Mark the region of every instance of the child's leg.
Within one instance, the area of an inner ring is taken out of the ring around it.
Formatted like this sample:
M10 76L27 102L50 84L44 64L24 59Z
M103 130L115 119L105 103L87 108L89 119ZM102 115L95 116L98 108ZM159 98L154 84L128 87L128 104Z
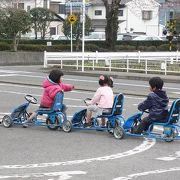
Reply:
M67 107L64 103L62 106L62 111L65 116L65 119L67 119L66 111L67 109Z
M91 123L92 111L87 111L87 116L86 123L89 124Z
M101 119L101 126L105 126L106 122L106 120L103 116Z
M86 115L87 120L86 118L86 123L90 124L91 122L92 113L94 112L97 113L98 107L95 105L89 105L87 108L87 117Z
M141 122L137 125L138 126L133 129L133 133L138 134L140 134L144 131L146 131L151 123L148 117L144 117L146 118L143 118Z
M37 112L33 112L27 119L28 123L29 122L37 116Z

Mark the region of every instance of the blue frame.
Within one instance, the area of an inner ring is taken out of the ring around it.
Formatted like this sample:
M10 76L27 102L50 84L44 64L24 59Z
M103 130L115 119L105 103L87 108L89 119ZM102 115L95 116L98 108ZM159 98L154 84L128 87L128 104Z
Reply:
M136 136L154 138L164 140L168 142L170 142L174 140L180 140L180 131L179 133L180 127L180 123L179 125L180 117L180 99L176 99L172 104L172 105L168 113L168 118L166 123L153 122L149 127L147 131L143 134L135 134L131 133L131 129L134 125L134 123L139 121L140 123L143 112L139 112L133 115L126 120L123 126L123 128L125 132L126 135L132 136ZM152 130L155 125L160 126L163 128L163 134L153 132Z
M51 124L56 124L56 118L58 118L58 122L60 122L55 126L60 127L62 127L62 124L65 119L66 121L66 116L60 111L62 111L63 103L64 93L60 92L58 92L55 97L53 105L51 108L40 108L36 111L37 115L47 115L47 118L49 118ZM10 116L12 120L14 125L15 124L22 125L25 120L27 120L27 117L29 116L29 112L28 114L27 110L30 104L30 102L27 102L23 104L14 109L10 115ZM37 118L34 118L31 123L28 123L28 124L40 126L48 126L45 120Z
M73 116L71 120L72 126L73 129L90 130L110 131L115 127L116 122L118 122L119 126L122 126L123 122L124 124L124 119L122 116L123 106L124 100L124 96L123 94L119 94L115 96L113 105L111 113L107 114L104 114L93 118L92 121L92 127L88 128L84 127L86 111L88 109L83 109L78 112L76 112ZM109 127L102 127L98 125L98 118L107 118L107 120L110 125Z

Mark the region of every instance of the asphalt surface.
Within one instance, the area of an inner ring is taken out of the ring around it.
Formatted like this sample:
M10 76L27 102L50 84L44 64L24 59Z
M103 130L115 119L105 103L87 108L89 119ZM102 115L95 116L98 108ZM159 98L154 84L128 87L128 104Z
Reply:
M0 179L31 180L63 180L67 179L80 180L129 180L133 179L144 180L150 180L154 179L159 180L175 180L179 179L180 173L179 159L180 161L179 141L175 141L170 143L153 139L138 138L125 136L123 140L118 140L106 132L79 130L73 130L69 133L62 132L62 130L52 131L45 127L31 126L24 128L15 125L10 128L4 128L1 124L0 129L0 142L1 146L0 151ZM24 97L25 94L31 94L37 98L39 103L42 92L41 84L43 80L48 74L49 70L43 68L39 66L35 67L25 67L15 66L13 67L0 67L0 97L1 101L0 108L0 116L2 117L6 114L10 114L15 107L25 102ZM64 81L75 85L76 89L71 92L65 93L64 102L68 107L68 118L71 119L75 112L86 107L83 101L86 97L92 97L98 86L96 75L89 76L75 75L74 73L71 75L65 75ZM130 80L114 78L115 84L114 91L126 93L124 102L123 115L125 119L137 111L137 104L143 101L145 97L142 93L146 94L148 91L147 81L134 80ZM177 92L180 88L179 84L165 82L167 92L178 96ZM37 109L39 104L35 105L31 105L28 110L31 112ZM132 92L131 96L127 93L130 88ZM173 99L170 99L171 106Z
M115 94L121 93L129 95L146 96L149 92L149 87L148 82L150 78L155 76L159 76L163 79L165 83L164 87L167 92L169 97L175 99L179 98L180 91L179 87L180 81L180 76L166 75L155 75L151 74L135 73L118 72L102 71L84 71L86 72L67 70L63 70L65 75L70 75L73 77L78 77L76 78L80 79L83 77L93 78L96 77L96 78L101 74L106 74L113 77L115 81L114 82L114 87L113 89ZM13 72L14 70L18 71L22 71L39 73L43 73L47 75L50 72L51 68L44 68L41 66L15 66L11 67L7 66L2 66L0 70L7 69L8 69L10 72L12 68L12 72L11 72L12 76L1 76L0 82L9 83L22 84L36 86L40 86L42 85L42 81L38 79L32 82L30 78L25 78L27 79L23 82L21 78L13 76ZM90 85L93 83L90 81L86 81L86 79L84 80L79 80L75 87L78 90L96 91L97 87L96 85ZM132 84L136 84L136 88L139 87L139 88L135 90L133 86L130 85ZM166 86L170 86L170 88L166 88ZM119 79L121 82L123 83L119 83ZM173 87L172 89L171 87L171 83Z

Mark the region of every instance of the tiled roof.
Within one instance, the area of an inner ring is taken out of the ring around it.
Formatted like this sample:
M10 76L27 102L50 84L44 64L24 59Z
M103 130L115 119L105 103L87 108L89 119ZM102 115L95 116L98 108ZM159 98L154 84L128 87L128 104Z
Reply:
M101 0L89 0L90 3L96 5L103 5L103 1ZM131 0L121 0L120 4L125 4L129 2L129 1L133 1Z

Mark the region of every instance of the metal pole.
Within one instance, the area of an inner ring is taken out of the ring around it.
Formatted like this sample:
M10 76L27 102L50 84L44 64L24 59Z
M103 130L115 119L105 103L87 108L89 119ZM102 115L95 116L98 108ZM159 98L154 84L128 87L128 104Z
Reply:
M84 43L85 29L85 0L83 0L83 9L82 22L82 72L84 72Z
M72 35L72 22L71 24L71 52L73 52L73 48ZM72 15L72 2L69 1L70 5L70 15Z

